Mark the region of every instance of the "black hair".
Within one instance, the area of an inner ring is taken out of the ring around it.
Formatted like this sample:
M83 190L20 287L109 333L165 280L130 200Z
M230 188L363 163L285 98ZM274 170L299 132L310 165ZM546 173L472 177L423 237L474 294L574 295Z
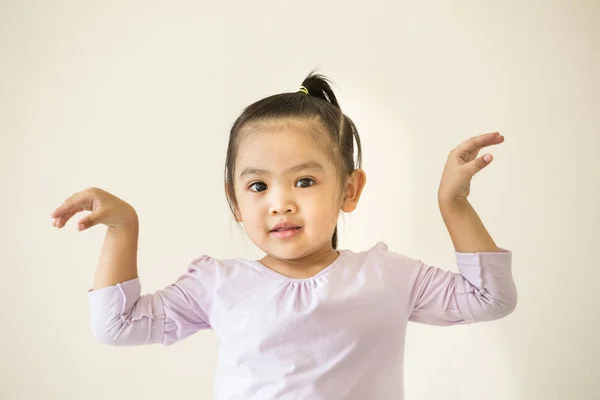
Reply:
M332 89L328 78L312 71L304 80L299 91L276 94L262 99L246 107L234 123L230 132L225 165L225 180L227 200L234 215L237 203L233 189L234 179L234 168L239 146L241 129L252 123L285 119L309 119L318 121L328 134L331 152L338 165L339 181L343 184L354 170L361 167L362 161L362 154L360 138L356 127L350 118L343 113ZM338 240L337 225L332 238L332 246L336 250ZM356 160L355 162L354 143L356 141Z

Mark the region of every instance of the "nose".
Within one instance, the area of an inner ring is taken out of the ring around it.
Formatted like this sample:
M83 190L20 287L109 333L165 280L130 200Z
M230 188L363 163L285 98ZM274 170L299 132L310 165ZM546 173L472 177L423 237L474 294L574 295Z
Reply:
M269 214L273 216L286 214L290 213L292 214L297 212L297 205L295 199L291 190L280 189L275 190L271 189L270 193L271 197L270 199Z

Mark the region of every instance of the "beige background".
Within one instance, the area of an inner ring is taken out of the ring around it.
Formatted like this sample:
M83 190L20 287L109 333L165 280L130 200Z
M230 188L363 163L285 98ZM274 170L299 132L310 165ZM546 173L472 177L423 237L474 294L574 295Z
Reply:
M492 151L496 160L474 180L471 200L498 244L514 251L514 274L519 290L519 307L509 318L485 324L448 328L409 324L406 361L406 399L600 399L599 233L600 167L600 1L361 2L361 7L346 1L261 2L123 1L0 1L0 162L1 168L0 281L2 285L0 399L211 399L218 340L212 331L201 332L173 346L111 347L96 342L90 334L86 293L91 284L105 231L103 226L79 233L73 220L61 232L52 227L49 215L68 195L91 186L101 187L134 205L141 220L139 268L145 292L170 284L197 255L259 257L258 253L232 223L221 187L228 130L242 108L265 95L295 90L309 71L318 66L336 82L343 110L354 119L363 138L368 183L359 210L341 221L341 247L362 250L383 239L392 249L455 270L453 249L437 208L436 191L447 152L470 136L499 129L507 141Z

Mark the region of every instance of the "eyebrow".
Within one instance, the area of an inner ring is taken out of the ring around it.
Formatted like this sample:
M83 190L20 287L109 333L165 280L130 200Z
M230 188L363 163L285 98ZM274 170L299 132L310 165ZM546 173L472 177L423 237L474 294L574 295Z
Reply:
M305 170L317 170L324 171L322 165L315 161L309 161L311 162L302 163L287 169L285 172L297 172ZM241 178L247 175L254 175L269 174L269 171L261 169L254 168L248 167L243 170L239 176Z

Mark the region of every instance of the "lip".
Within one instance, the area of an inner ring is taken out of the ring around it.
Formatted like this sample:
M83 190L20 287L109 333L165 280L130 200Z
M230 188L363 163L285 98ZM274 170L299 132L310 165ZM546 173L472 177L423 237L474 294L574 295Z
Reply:
M271 230L270 232L278 231L289 230L294 229L301 228L300 226L287 222L280 222L274 226Z
M294 237L298 235L302 231L302 227L288 222L280 222L271 229L270 234L274 236L279 239L286 239Z
M296 228L290 229L286 229L271 231L270 234L279 239L287 239L292 238L298 235L302 232L303 227L298 227Z

